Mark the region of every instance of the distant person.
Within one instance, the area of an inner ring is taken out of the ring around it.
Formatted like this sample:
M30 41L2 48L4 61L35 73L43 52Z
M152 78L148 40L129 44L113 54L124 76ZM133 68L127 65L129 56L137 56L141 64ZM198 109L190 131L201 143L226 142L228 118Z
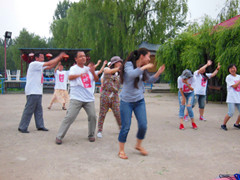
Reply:
M236 74L237 72L237 68L235 64L231 64L228 66L228 70L230 74L226 77L227 89L227 97L226 101L228 106L228 112L225 117L224 120L223 124L221 126L222 129L226 131L228 130L226 125L229 120L233 115L235 110L235 107L237 107L239 114L237 119L234 125L233 126L239 129L240 129L240 90L240 75Z
M197 125L195 124L194 117L193 109L192 109L194 101L194 89L193 87L194 79L191 71L187 69L186 69L182 72L181 76L179 76L177 81L178 85L178 89L179 89L178 93L179 107L180 105L179 112L180 124L179 129L181 130L185 129L184 125L183 124L184 112L186 106L189 114L190 118L192 122L192 127L193 129L197 129Z
M37 53L33 56L35 56L35 61L31 62L28 67L26 81L25 92L27 99L27 100L22 116L18 129L20 132L25 133L29 133L28 128L30 122L33 114L34 114L36 127L39 131L48 131L48 130L44 125L42 106L43 83L43 70L46 69L51 69L56 66L58 62L62 59L65 54L66 53L61 53L60 55L53 59L47 62L44 62L44 55L41 53Z
M119 56L115 56L111 58L110 68L106 68L104 71L104 78L102 82L103 87L100 98L100 109L98 123L98 130L97 137L102 138L102 134L104 121L109 108L111 108L117 121L120 130L121 124L120 111L119 106L120 104L119 97L118 93L120 88L120 78L119 74L120 68L122 65L122 60Z
M206 118L203 116L204 112L205 105L206 99L206 93L208 80L213 77L217 74L220 68L220 64L218 62L218 66L216 69L213 73L206 73L206 69L207 67L212 65L212 61L210 60L208 60L207 64L202 64L200 65L198 70L194 72L195 85L193 86L195 87L194 89L195 99L197 103L198 101L199 109L199 113L200 115L199 120L204 121L206 121ZM188 111L187 113L184 117L184 120L188 120Z
M82 51L78 51L75 57L76 65L72 66L69 71L70 89L70 103L65 117L62 122L56 137L56 144L62 144L62 140L66 134L70 126L75 120L81 109L83 107L88 116L88 139L91 143L95 141L96 118L95 106L94 101L95 100L94 95L94 85L97 80L98 82L98 77L95 73L95 65L83 66L86 62L86 54Z
M99 77L103 72L103 70L104 70L107 63L106 59L103 63L103 64L100 70L95 70L95 74ZM96 65L92 62L89 62L88 67L92 66L93 65L96 69L97 67L101 62L101 60L98 60L98 63ZM95 93L95 83L93 89L94 91Z
M67 89L68 75L69 72L63 70L63 67L60 62L59 62L54 71L55 75L55 81L54 92L53 97L48 108L48 109L52 109L51 108L54 102L58 102L62 104L62 110L66 110L66 104L69 100L69 97Z
M145 103L144 96L144 82L152 83L158 80L159 75L164 71L166 65L162 65L155 74L150 77L146 70L151 68L154 66L150 61L150 51L144 48L139 49L134 51L130 53L130 54L124 62L122 70L120 74L121 80L123 84L122 90L120 94L120 108L121 122L122 124L118 139L119 141L119 151L118 156L123 159L128 159L128 157L125 153L124 149L128 134L130 129L132 116L132 111L135 114L138 124L137 140L135 148L137 150L143 155L148 155L148 153L142 146L142 142L145 137L146 132L147 128L147 119Z

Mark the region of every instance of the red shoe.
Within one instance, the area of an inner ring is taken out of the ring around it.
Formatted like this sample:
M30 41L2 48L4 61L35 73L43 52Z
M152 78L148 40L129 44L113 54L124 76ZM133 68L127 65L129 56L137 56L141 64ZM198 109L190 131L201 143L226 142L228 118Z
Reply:
M207 121L206 120L203 116L200 116L199 120L203 121Z
M192 123L193 130L194 129L198 129L197 125L194 123Z
M184 130L184 125L182 124L180 124L179 128L180 130Z

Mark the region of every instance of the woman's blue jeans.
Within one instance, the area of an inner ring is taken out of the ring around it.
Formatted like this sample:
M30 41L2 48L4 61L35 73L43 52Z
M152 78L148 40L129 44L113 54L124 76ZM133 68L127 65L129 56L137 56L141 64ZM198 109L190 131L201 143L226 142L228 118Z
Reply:
M190 92L192 93L184 93L184 95L186 99L186 104L189 115L189 116L191 119L194 118L194 114L192 108L192 107L194 103L194 92ZM184 116L185 105L182 105L182 96L180 92L181 91L178 91L178 95L179 105L180 106L179 111L179 118L183 118ZM188 106L189 105L191 106Z
M128 133L130 129L132 116L132 112L134 112L136 118L138 123L138 127L137 138L141 140L144 139L146 133L147 127L147 120L146 111L145 100L143 99L136 102L125 102L121 100L120 103L120 111L122 127L121 128L118 139L120 143L125 143L127 138Z

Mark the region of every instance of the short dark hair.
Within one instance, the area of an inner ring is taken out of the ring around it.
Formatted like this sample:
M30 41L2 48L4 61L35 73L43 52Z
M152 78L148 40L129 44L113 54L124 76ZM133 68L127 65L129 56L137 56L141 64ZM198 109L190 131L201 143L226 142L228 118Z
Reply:
M83 52L86 53L84 51L77 51L75 55L75 57L76 59L79 52Z
M235 66L237 68L235 64L230 64L228 67L228 71L229 73L229 69Z

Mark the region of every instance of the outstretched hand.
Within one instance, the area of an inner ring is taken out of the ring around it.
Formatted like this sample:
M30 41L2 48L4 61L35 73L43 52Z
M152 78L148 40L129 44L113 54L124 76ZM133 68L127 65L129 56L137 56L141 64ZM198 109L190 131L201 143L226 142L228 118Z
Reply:
M163 64L163 65L159 67L158 71L161 75L162 71L163 73L165 69L165 64Z
M217 70L219 70L221 66L219 62L218 63Z
M207 61L207 66L211 66L212 65L212 61L210 60Z

